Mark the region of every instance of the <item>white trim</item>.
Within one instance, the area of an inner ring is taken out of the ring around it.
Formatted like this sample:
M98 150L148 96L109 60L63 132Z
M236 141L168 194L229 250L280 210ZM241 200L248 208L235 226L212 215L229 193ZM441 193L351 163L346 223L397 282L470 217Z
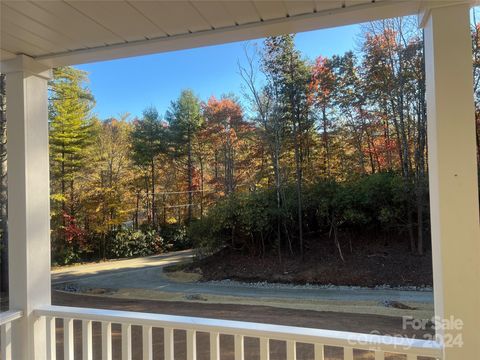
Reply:
M17 72L22 72L31 74L41 78L49 80L52 76L50 68L30 57L22 54L23 55L19 55L12 59L0 62L0 72L6 74Z
M8 310L10 311L0 312L0 326L5 324L10 323L16 320L21 318L23 315L23 311L17 310Z

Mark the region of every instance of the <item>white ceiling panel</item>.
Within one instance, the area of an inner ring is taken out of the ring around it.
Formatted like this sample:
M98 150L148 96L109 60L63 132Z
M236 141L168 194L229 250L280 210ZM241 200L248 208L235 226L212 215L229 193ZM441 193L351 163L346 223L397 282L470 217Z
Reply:
M47 52L54 52L60 49L63 51L69 50L58 44L54 44L49 40L44 39L37 34L18 25L18 23L12 22L10 18L2 18L2 23L5 22L5 33L7 30L9 35L13 35L17 38L19 38L37 46Z
M235 25L235 20L226 9L224 6L223 1L199 1L195 2L192 2L192 4L197 10L202 17L210 24L213 29L218 28L226 27Z
M263 20L269 20L279 18L283 18L287 16L288 12L283 1L255 1L254 4L259 14Z
M126 41L132 41L158 37L166 34L127 2L123 1L68 1L67 3L94 21Z
M201 17L196 9L187 1L130 1L131 5L138 9L146 17L169 35L183 34L193 32L201 31L210 29L210 26L206 20Z
M44 12L37 11L37 14L42 14L42 18L38 18L71 38L83 43L89 47L99 46L105 44L109 44L118 43L124 41L121 37L108 30L103 26L81 13L64 1L38 1L34 4L44 10Z
M288 15L293 16L303 14L313 13L315 9L316 5L314 1L314 0L303 1L303 0L294 1L290 0L285 0L284 5L288 13Z
M231 0L227 1L224 1L224 6L230 15L234 19L237 24L244 24L256 22L260 20L260 17L252 1L244 1Z
M346 2L335 0L337 1L329 0L315 0L315 10L319 12L333 9L337 9L341 8L344 4Z
M0 40L1 46L9 52L20 54L24 53L31 54L34 56L38 56L47 51L36 45L24 40L24 39L13 36L3 31L0 35Z
M9 2L6 4L2 3L1 20L2 31L10 32L8 25L10 23L14 23L24 29L28 29L32 33L34 33L43 38L48 40L52 43L59 44L61 48L70 49L68 50L85 47L85 43L72 38L65 34L65 32L54 30L53 24L53 19L47 19L41 18L46 14L37 7L32 4L24 2ZM39 16L34 16L36 14Z

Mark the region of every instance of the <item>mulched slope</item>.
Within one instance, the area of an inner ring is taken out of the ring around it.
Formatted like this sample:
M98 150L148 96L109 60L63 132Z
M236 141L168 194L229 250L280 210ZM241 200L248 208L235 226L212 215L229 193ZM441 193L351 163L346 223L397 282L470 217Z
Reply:
M372 287L386 285L394 287L403 286L433 286L431 253L422 256L412 255L404 241L396 241L389 239L389 244L379 244L362 239L352 243L353 250L351 253L348 242L342 245L346 262L342 262L331 239L309 239L306 243L305 260L299 257L285 256L281 264L277 256L271 255L264 258L249 255L237 250L226 248L217 253L194 264L190 267L190 271L201 271L204 281L227 279L252 282L277 282L284 283L359 286Z

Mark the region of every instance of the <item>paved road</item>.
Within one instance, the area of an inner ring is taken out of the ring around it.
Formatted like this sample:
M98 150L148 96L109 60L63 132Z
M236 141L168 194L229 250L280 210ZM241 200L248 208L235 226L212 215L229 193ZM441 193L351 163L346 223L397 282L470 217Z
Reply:
M52 270L52 283L57 286L63 283L76 284L81 287L114 289L131 288L145 289L176 293L250 297L269 299L335 300L340 301L387 301L433 303L433 295L431 291L411 291L384 289L355 288L337 287L328 288L312 286L294 286L286 285L262 286L232 282L210 282L206 283L198 282L182 283L171 280L163 272L163 267L178 262L187 260L193 256L192 251L188 250L148 257L81 265Z

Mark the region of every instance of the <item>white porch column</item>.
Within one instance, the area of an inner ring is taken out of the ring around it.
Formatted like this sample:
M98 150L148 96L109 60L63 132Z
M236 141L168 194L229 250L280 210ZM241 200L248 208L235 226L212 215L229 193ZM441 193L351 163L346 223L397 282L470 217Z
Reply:
M8 145L8 186L9 240L9 291L10 309L23 309L24 317L13 325L13 357L19 360L46 360L45 323L34 319L32 313L37 306L51 303L50 263L49 167L48 144L48 111L47 82L51 72L28 57L22 55L11 61L2 64L2 71L7 72L6 81Z
M445 339L444 360L455 360L480 359L480 231L473 91L472 66L472 46L470 36L470 25L469 5L456 5L433 8L424 14L427 97L429 162L431 221L433 260L435 313L444 320L453 317L463 322L463 329L448 329L437 331ZM463 341L463 345L455 344L456 339Z

